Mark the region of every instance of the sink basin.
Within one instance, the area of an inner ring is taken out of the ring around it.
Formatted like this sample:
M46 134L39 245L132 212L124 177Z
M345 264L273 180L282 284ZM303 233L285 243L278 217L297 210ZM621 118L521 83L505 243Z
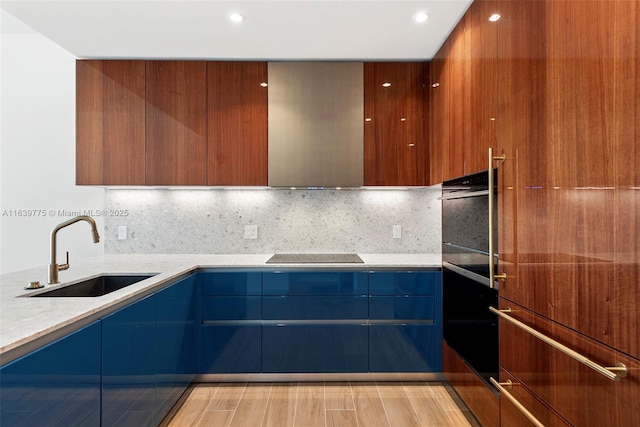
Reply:
M31 295L31 297L96 297L105 295L136 283L148 278L152 277L156 274L147 274L143 275L102 275L73 284L37 294Z

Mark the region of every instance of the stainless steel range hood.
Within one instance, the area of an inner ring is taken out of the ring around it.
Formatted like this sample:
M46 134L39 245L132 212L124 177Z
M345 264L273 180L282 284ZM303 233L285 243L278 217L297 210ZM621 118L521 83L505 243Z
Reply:
M269 62L268 67L268 105L269 185L276 187L351 187L363 185L363 129L364 115L363 62Z

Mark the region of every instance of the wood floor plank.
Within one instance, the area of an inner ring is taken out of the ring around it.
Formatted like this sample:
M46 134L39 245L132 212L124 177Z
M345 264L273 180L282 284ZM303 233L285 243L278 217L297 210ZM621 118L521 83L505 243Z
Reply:
M207 411L218 410L235 410L245 389L246 385L245 383L224 383L219 385L218 392L214 395L206 409Z
M237 427L258 426L262 425L272 386L270 383L257 384L246 387L238 404L233 417L229 426Z
M234 415L234 411L224 410L214 410L212 411L204 411L204 412L197 425L199 427L225 427L229 426L232 419Z
M382 400L383 405L391 426L412 427L420 427L421 423L420 419L414 409L412 404L401 385L390 383L377 383L378 391Z
M350 383L346 382L332 382L328 383L325 383L325 404L327 410L355 410L353 396Z
M450 390L448 385L442 385L444 386L431 388L431 390L438 400L443 409L444 413L448 416L451 421L451 425L456 427L460 426L464 427L471 426L475 426L479 425L475 422L473 417L465 417L461 408L464 408L464 402L457 396L453 390ZM468 418L472 419L471 423Z
M205 384L198 384L192 388L188 397L181 406L168 424L169 427L184 427L195 426L212 399L216 394L218 390L218 384L210 383Z
M422 425L436 427L457 427L452 422L445 412L439 401L430 388L442 386L428 385L424 383L407 383L403 384L405 392L419 416Z
M368 383L352 383L352 388L358 423L361 427L389 427L390 425L375 383Z
M358 427L357 417L355 410L344 410L326 409L326 427Z
M299 383L298 388L294 425L298 427L324 427L326 423L325 417L326 415L325 410L324 383Z
M288 383L274 384L272 387L264 419L262 425L264 427L290 427L294 425L297 395L298 388L296 383L292 384Z
M173 417L168 416L162 425L176 427L202 426L223 427L235 426L246 427L266 426L273 427L379 427L406 427L419 425L433 427L480 427L462 403L449 393L446 383L421 382L391 383L336 383L279 383L273 384L251 383L212 383L195 385L181 403L172 409Z

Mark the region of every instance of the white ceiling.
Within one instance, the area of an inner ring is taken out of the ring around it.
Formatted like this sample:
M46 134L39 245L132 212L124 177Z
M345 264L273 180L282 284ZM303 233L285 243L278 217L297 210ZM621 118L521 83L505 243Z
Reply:
M1 8L79 58L164 58L203 59L322 60L424 60L431 59L473 0L406 1L402 0L367 1L363 0L260 0L256 1L210 0L178 0L168 1L146 0L123 1L70 0L3 0ZM419 11L426 11L430 18L422 24L414 22L413 15ZM229 12L241 12L246 19L240 23L228 21Z

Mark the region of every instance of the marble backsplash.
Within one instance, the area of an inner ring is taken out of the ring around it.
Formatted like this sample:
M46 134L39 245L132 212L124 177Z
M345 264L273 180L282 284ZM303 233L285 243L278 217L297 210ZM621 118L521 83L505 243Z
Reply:
M306 253L339 252L380 253L441 253L441 187L435 186L421 189L353 189L331 190L245 189L109 189L105 190L105 254L146 253L150 254L203 253ZM257 239L244 239L245 226L257 226ZM127 226L127 239L118 239L118 226ZM402 237L398 239L392 236L393 225L401 225Z

